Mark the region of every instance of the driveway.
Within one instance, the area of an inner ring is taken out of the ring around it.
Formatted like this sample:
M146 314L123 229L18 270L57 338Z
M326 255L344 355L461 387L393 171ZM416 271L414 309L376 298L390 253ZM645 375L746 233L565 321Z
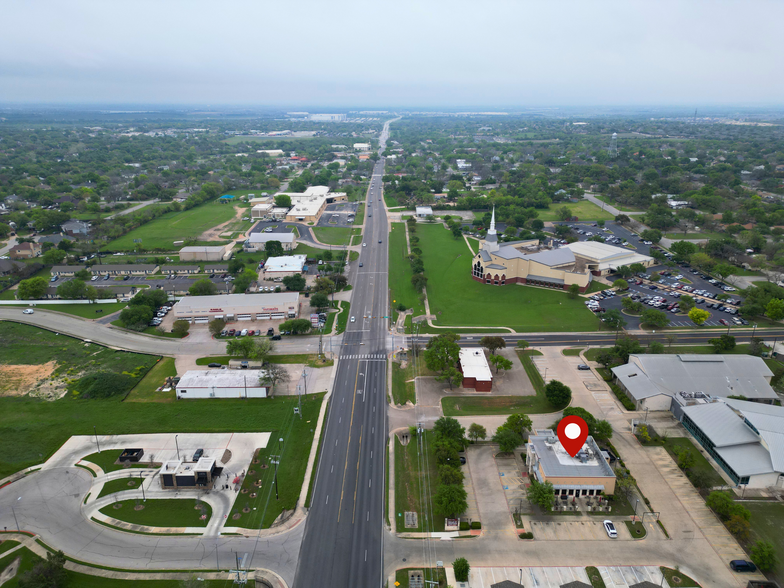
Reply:
M503 484L499 472L494 455L498 451L498 447L494 445L470 445L466 451L471 481L473 487L482 524L483 534L494 536L501 536L508 540L515 540L515 528L504 492Z

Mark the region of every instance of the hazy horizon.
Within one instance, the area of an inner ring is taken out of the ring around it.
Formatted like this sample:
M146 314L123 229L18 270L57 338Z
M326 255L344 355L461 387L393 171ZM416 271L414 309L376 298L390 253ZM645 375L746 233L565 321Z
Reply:
M292 5L238 1L219 6L205 1L156 3L146 0L120 11L115 3L80 0L65 3L46 0L34 3L12 3L4 8L8 27L0 41L0 104L158 105L304 109L433 109L522 110L553 107L685 107L776 107L782 105L784 38L777 29L784 16L784 4L767 0L748 2L581 2L535 3L500 1L477 4L464 1L398 2L387 6L343 1L328 3L305 1Z

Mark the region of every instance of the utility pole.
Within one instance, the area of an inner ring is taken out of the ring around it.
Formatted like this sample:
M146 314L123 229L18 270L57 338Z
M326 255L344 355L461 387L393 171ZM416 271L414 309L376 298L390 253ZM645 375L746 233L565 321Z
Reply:
M97 435L97 430L95 425L94 427L94 431L96 442L97 447L98 449L98 453L101 453L101 451L98 438Z
M178 435L175 435L175 441L177 452L177 456L178 460L180 460L180 456L179 451L177 437L178 439Z
M280 455L271 455L270 458L272 463L275 467L274 480L275 484L276 500L279 500L278 479L278 465L280 461Z

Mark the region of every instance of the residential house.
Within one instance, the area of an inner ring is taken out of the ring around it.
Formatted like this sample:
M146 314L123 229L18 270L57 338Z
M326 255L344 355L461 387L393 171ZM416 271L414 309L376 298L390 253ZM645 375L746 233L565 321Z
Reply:
M31 259L40 256L42 252L42 246L38 243L25 242L18 244L9 250L9 257L12 259Z
M91 232L91 224L88 222L75 219L67 221L61 225L61 230L67 235L73 237L86 237Z

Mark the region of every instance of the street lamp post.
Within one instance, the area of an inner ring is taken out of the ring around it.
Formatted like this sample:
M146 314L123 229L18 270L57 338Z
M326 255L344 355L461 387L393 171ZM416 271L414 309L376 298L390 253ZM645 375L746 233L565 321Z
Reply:
M12 508L13 517L15 521L17 529L17 531L20 531L20 529L17 517L16 516L14 507L12 505L11 509ZM21 500L21 496L19 497L18 497L17 501Z
M177 452L177 457L179 461L180 459L180 455L178 445L178 439L177 441L178 435L175 435L175 441Z
M755 324L753 325L753 329L752 340L755 337L756 329L757 328L757 324Z
M97 430L95 425L94 428L94 432L96 441L97 449L98 447L98 452L101 453L101 452L97 435Z

